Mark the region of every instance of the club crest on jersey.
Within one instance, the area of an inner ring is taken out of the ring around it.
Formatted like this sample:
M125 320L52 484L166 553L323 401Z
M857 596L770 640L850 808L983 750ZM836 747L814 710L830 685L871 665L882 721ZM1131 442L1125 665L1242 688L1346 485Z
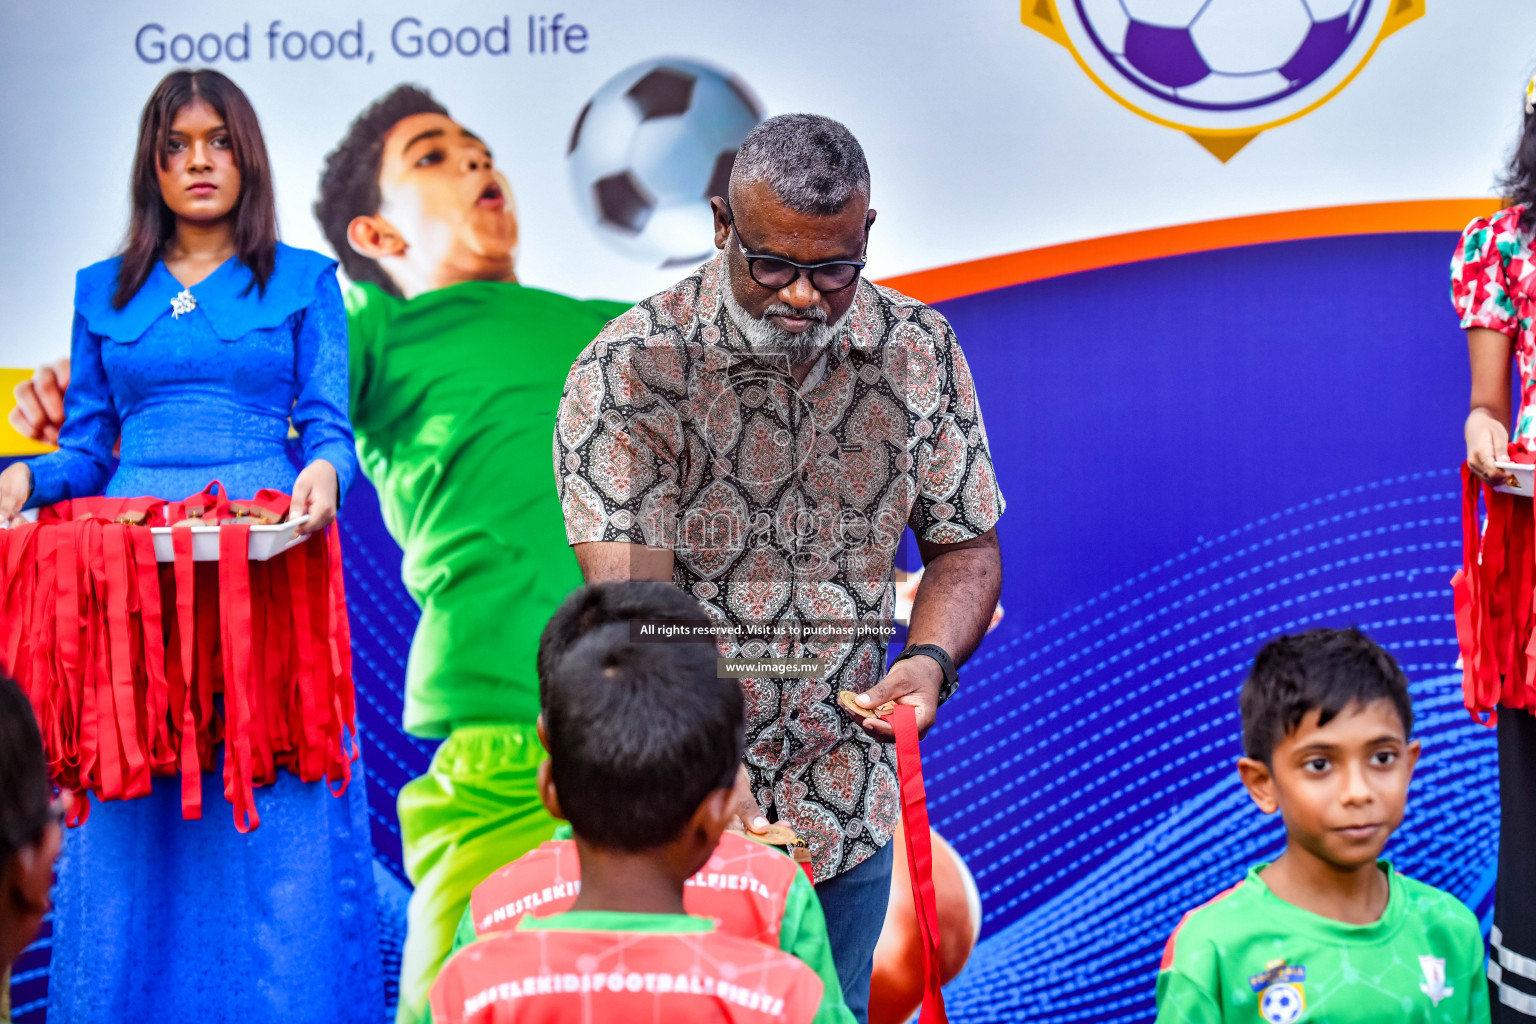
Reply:
M1258 996L1258 1009L1261 1019L1271 1024L1290 1024L1299 1019L1305 1007L1304 983L1307 969L1302 965L1290 965L1281 960L1269 963L1264 971L1249 977L1249 984Z
M1445 959L1423 954L1418 959L1426 981L1420 986L1422 992L1431 999L1432 1005L1437 1006L1441 1000L1454 994L1455 989L1445 984L1446 976Z

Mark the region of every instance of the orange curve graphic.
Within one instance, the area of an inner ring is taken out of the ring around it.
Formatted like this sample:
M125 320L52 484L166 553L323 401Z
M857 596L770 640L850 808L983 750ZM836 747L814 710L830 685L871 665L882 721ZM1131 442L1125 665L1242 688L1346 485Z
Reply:
M1253 215L1139 231L1020 251L885 278L879 282L927 304L1068 274L1178 255L1275 242L1355 235L1462 230L1471 219L1496 211L1501 204L1495 199L1441 199L1329 207Z
M1472 218L1493 212L1501 206L1498 200L1484 198L1410 201L1329 207L1254 215L1138 231L1015 252L884 278L880 282L920 301L933 303L1068 274L1178 255L1275 242L1338 236L1433 231L1460 231ZM0 368L0 457L32 454L52 449L23 439L2 418L12 408L11 389L32 371Z

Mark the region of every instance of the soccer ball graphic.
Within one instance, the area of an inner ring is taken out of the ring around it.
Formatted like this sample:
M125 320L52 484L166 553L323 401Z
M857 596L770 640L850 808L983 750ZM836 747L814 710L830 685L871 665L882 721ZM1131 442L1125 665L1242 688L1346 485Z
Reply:
M1304 1004L1301 994L1297 988L1287 982L1266 987L1260 998L1260 1016L1270 1024L1290 1024L1299 1018L1304 1008Z
M568 168L578 203L598 234L632 257L659 267L702 261L713 249L710 196L724 195L736 153L743 138L763 117L762 105L750 89L735 76L692 59L654 59L630 67L608 80L582 109L573 126L567 153Z
M1372 3L1386 0L1072 0L1094 45L1107 62L1142 89L1177 106L1206 111L1238 111L1262 106L1284 98L1317 81L1343 57L1360 30Z

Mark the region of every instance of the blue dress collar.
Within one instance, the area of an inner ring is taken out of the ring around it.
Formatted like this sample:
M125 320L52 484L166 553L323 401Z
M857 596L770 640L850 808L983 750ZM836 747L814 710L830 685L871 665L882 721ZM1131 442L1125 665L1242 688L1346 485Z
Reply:
M221 340L233 342L254 330L275 327L310 304L318 287L327 276L334 273L335 261L321 254L278 244L273 272L264 293L256 287L250 270L234 256L198 283L187 289L158 261L141 288L121 310L112 308L111 297L117 286L121 256L88 266L77 273L75 307L93 333L124 343L136 341L159 319L173 316L172 299L188 290L197 305L179 318L202 316Z

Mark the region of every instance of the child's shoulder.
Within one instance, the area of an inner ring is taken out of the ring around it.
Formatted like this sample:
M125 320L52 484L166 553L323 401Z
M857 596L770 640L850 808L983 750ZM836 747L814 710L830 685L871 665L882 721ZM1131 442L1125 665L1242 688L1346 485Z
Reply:
M1482 935L1480 922L1476 916L1460 899L1445 891L1405 875L1395 874L1406 903L1406 912L1427 928L1448 930L1474 939L1480 944Z
M568 862L567 865L579 870L579 860L575 859L575 845L573 839L557 840L552 839L544 842L493 872L477 886L475 891L485 888L494 888L494 883L501 880L516 878L527 874L530 868L536 866L542 867L548 863Z
M1252 881L1248 876L1185 913L1166 941L1161 966L1165 970L1173 966L1180 950L1196 946L1222 945L1236 931L1246 931L1258 927L1264 916L1254 912L1253 902L1259 888Z

